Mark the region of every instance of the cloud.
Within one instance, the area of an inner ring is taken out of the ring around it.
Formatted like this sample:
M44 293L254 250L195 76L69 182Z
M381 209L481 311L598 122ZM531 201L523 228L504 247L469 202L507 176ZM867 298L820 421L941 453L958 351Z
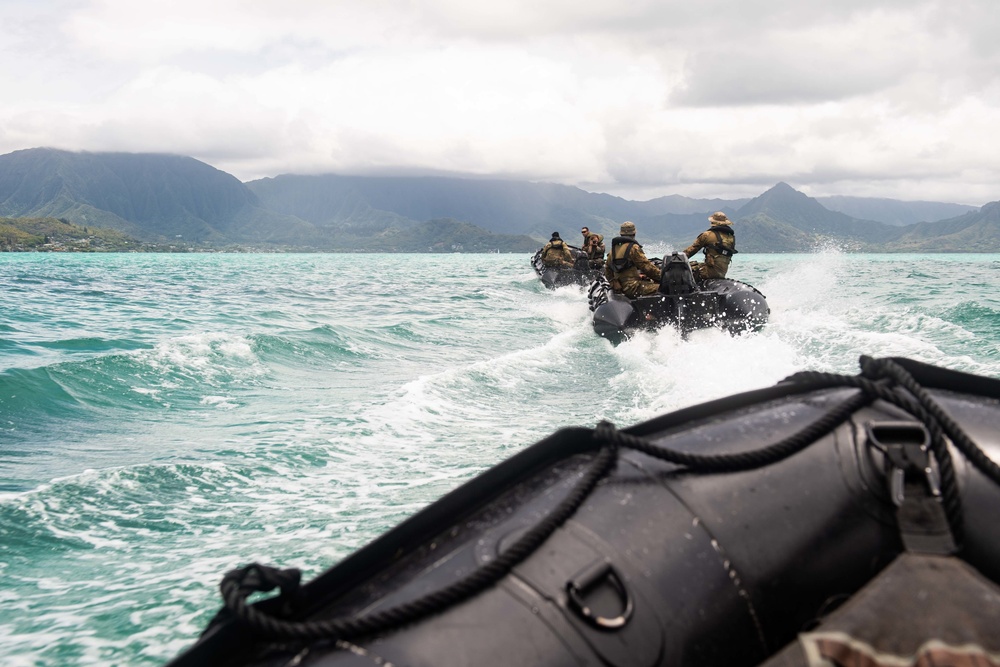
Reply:
M871 26L845 25L832 28L774 33L740 43L724 42L690 54L686 63L683 81L670 100L679 105L718 106L814 104L876 93L891 87L907 75L912 59L911 50L919 52L920 44L900 49L870 38L872 33L880 33Z
M9 67L0 73L0 83L9 94L0 112L0 152L43 145L72 149L173 152L195 156L244 180L283 173L449 173L556 181L638 198L676 193L703 196L747 196L782 180L813 194L865 194L982 203L999 199L1000 159L991 154L988 140L1000 120L1000 48L993 38L1000 25L991 0L844 0L803 3L797 0L641 0L624 4L607 0L516 0L476 3L454 0L319 0L249 1L15 0L0 9L11 37L0 49Z

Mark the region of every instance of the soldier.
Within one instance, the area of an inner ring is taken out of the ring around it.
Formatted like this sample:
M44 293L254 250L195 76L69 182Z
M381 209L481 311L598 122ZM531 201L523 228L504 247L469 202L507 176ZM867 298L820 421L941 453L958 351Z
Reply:
M712 223L710 229L700 234L693 243L684 252L690 258L700 250L704 250L705 258L705 263L691 262L692 270L696 278L700 280L712 278L724 278L728 270L732 256L738 252L735 246L735 236L732 227L732 221L721 211L713 213L708 219Z
M562 240L558 232L553 232L549 243L544 246L541 252L541 258L545 267L568 268L572 268L574 260L571 252L569 248Z
M635 240L636 228L634 222L626 221L621 224L619 236L613 239L610 252L605 267L605 275L613 290L630 298L656 293L658 291L661 271L647 259L640 244Z
M602 265L604 261L605 246L603 242L603 235L596 233L591 233L586 238L584 249L592 266Z

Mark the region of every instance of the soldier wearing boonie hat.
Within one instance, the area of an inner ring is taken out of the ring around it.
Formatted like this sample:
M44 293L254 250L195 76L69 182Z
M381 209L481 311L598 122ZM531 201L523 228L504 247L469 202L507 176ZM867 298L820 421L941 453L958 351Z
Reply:
M716 211L708 219L711 223L710 229L700 234L691 246L685 249L684 253L690 258L702 249L705 255L705 263L692 262L691 267L695 277L702 280L713 278L724 278L729 268L732 256L737 253L732 222L723 211Z

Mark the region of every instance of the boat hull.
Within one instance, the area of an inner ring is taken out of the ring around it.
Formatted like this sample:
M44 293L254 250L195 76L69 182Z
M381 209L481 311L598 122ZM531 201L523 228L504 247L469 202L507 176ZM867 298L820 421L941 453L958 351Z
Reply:
M830 601L855 595L905 552L884 459L872 445L873 424L895 424L909 416L893 405L878 401L862 407L799 452L758 469L711 473L690 470L633 449L620 449L610 470L544 542L500 578L474 595L397 627L351 637L344 642L270 640L225 613L175 665L282 665L308 654L308 665L369 665L373 659L397 665L666 665L733 666L762 664L829 610ZM556 511L602 456L595 430L567 427L517 454L421 511L302 588L287 619L357 618L404 605L447 587L505 556L540 520ZM751 452L795 435L859 394L857 388L816 388L790 382L677 411L623 431L672 451L725 455ZM1000 461L1000 382L897 359L993 461ZM1000 533L995 518L1000 496L999 486L952 447L966 526L960 561L993 584L1000 580ZM267 600L255 606L275 614L286 601ZM1000 614L1000 594L996 606L979 612Z
M651 260L661 269L660 283L656 293L633 298L614 292L603 276L591 284L588 295L589 305L594 314L593 325L595 332L617 344L637 331L655 329L666 325L673 326L685 334L697 329L712 327L721 328L734 335L759 330L768 321L770 310L764 295L755 288L740 281L723 278L696 280L687 256L677 251L668 258Z
M658 293L633 299L611 292L606 283L598 281L591 285L590 301L593 312L593 326L596 333L615 342L620 342L636 331L652 330L665 326L674 326L684 334L697 329L716 327L735 335L759 330L768 322L770 310L764 295L748 284L729 279L710 279L700 283L696 291L682 294L670 294Z
M541 260L541 250L537 251L531 260L532 267L545 287L551 289L570 285L585 286L589 285L600 277L603 271L602 265L590 262L583 251L573 246L569 246L574 259L574 267L548 267Z

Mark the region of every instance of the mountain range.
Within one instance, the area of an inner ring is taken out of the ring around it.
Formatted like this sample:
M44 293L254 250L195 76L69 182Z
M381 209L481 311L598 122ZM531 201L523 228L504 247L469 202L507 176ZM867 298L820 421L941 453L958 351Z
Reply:
M1000 201L978 208L959 204L851 197L812 198L781 182L752 199L697 199L674 195L638 202L564 185L518 181L433 177L373 177L330 175L284 175L245 182L194 158L167 154L79 153L39 147L0 155L0 216L11 218L57 218L74 224L114 229L141 240L223 247L236 244L297 250L415 252L533 251L556 230L572 243L582 225L610 237L625 219L637 223L640 240L684 247L708 226L707 216L720 209L736 221L738 247L745 252L806 252L831 244L854 252L1000 252Z

